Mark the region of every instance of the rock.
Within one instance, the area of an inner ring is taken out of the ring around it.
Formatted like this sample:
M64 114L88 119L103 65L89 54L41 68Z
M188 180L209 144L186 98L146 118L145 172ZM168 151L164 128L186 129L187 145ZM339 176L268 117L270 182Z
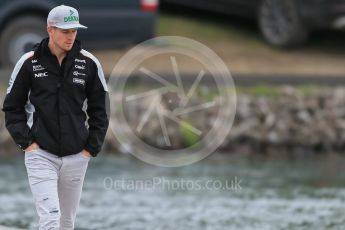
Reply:
M228 134L219 123L219 129L226 137L220 148L234 151L244 149L256 152L265 150L276 151L314 152L331 151L343 152L345 148L345 87L323 87L304 92L294 87L289 86L277 87L280 94L272 96L259 96L242 93L238 94L236 114L232 129ZM185 137L190 131L181 133L181 121L185 121L191 126L201 132L200 139L206 135L216 123L219 111L219 97L212 98L216 103L209 108L180 114L182 110L178 108L182 99L175 92L166 92L162 95L157 92L148 97L143 97L139 100L126 101L124 106L117 104L111 105L113 113L110 118L113 123L118 115L123 111L126 117L126 121L134 134L145 142L158 148L167 149L167 135L170 143L170 148L178 149L187 147ZM108 152L116 149L122 152L129 152L133 147L131 141L121 140L116 140L112 132L108 132L105 140ZM4 115L0 113L0 136L1 152L8 152L10 148L16 148L4 125ZM208 93L213 93L208 89L203 87L198 97L194 96L187 102L189 107L194 107L209 101ZM113 124L114 129L128 133L125 124ZM113 101L118 101L122 96L118 93L111 95ZM151 105L154 109L148 117L144 117ZM160 119L164 119L166 136L163 135L163 128ZM120 143L125 143L121 148ZM159 116L158 111L162 112Z

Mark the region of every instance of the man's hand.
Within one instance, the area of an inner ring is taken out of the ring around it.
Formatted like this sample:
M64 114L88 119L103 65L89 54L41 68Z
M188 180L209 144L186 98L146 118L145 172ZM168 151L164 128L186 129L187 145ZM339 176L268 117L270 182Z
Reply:
M39 149L39 145L38 144L34 142L35 143L33 143L28 147L24 150L26 152L34 150Z
M89 153L91 152L86 151L88 150L83 149L82 152L83 155L87 157L91 157L90 158L93 156Z

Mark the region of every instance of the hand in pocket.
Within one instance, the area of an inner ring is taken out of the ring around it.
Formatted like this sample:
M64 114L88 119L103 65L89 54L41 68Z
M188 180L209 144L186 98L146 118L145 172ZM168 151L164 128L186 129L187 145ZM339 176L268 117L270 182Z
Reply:
M33 143L23 151L28 152L38 149L39 149L39 145L38 144L34 142L35 143Z

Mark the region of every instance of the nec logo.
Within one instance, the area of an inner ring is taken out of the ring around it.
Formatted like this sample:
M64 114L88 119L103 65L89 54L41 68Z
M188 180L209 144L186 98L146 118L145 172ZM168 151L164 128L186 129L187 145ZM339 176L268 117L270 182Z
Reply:
M42 72L44 73L35 73L35 78L47 77L48 75L48 73L46 72Z

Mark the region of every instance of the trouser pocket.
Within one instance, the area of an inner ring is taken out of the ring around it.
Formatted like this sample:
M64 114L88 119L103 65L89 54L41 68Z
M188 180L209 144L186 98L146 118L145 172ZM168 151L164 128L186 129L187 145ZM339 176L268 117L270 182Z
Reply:
M77 155L79 155L83 158L89 160L92 158L90 157L86 156L82 153L84 152L81 152Z

